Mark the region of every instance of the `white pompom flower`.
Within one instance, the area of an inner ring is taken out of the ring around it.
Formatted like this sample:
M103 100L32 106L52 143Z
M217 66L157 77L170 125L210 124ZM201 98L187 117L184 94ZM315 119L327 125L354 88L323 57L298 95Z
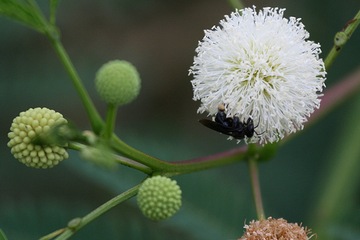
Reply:
M193 75L192 83L194 94L193 99L202 101L198 113L206 112L214 116L218 111L218 106L223 104L227 117L239 117L240 121L244 123L250 118L253 120L256 132L252 138L245 137L246 142L264 144L278 141L287 135L303 128L303 124L314 110L319 107L326 74L323 61L319 56L321 52L320 45L308 40L309 34L305 29L299 18L283 18L285 9L271 8L264 8L256 13L255 7L235 11L220 21L220 25L205 31L205 35L196 50L197 56L195 56L193 65L188 72Z

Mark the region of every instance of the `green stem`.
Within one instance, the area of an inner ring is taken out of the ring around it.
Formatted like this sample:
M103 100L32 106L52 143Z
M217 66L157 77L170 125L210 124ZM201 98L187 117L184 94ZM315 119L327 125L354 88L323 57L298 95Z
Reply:
M104 123L87 92L80 79L66 51L58 38L51 33L46 34L50 40L55 51L56 52L70 77L74 86L80 97L82 101L91 123L93 131L98 134L102 130Z
M249 166L249 170L251 181L255 206L257 214L258 220L263 220L265 219L265 215L263 206L261 193L259 177L258 170L257 162L257 158L253 157L251 158L250 158L248 162Z
M171 163L171 165L161 171L158 172L158 174L162 174L170 177L171 176L190 173L218 167L224 166L245 160L247 156L246 152L248 147L244 146L243 147L234 149L209 156L205 157L198 158L186 161Z
M115 161L123 165L140 171L146 174L150 175L153 171L152 169L138 162L121 156L115 155L114 154Z
M154 171L152 169L138 162L133 160L119 155L111 154L111 159L109 159L109 161L113 161L123 165L140 171L146 174L150 174ZM85 148L90 147L86 145L81 143L75 142L69 142L67 148L70 149L78 151L80 151Z
M112 136L112 147L115 151L124 155L125 156L135 160L140 163L153 169L162 169L168 165L170 164L166 162L149 155L146 154L128 145L117 137L114 133Z
M118 152L130 158L135 160L140 163L153 169L153 174L160 174L168 176L171 176L199 171L212 168L223 166L244 160L246 156L247 147L236 148L228 151L213 155L180 162L166 162L156 158L148 155L138 150L133 148L122 141L117 137L113 134L113 148Z
M104 131L103 136L105 140L110 140L111 137L113 133L115 126L116 117L117 111L117 106L113 104L108 104L108 106L106 118L106 123Z
M324 61L326 71L327 70L328 71L334 61L344 46L350 38L353 33L358 26L360 22L360 9L353 19L349 20L347 24L344 27L342 31L338 32L335 36L334 42L334 46L332 48Z
M85 226L100 216L105 213L119 204L136 195L141 184L138 184L138 185L117 196L105 203L100 206L82 218L78 225L70 228L68 228L60 235L55 239L57 240L64 240L69 238L78 231Z
M38 240L49 240L54 238L58 236L64 232L65 230L66 232L66 228L61 228L63 229L59 229L42 237ZM0 240L2 240L1 237Z

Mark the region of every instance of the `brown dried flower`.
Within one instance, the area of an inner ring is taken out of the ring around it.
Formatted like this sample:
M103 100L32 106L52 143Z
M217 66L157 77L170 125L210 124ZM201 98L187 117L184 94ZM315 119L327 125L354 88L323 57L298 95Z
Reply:
M284 219L281 218L277 219L270 218L257 221L251 221L249 225L245 225L244 227L246 230L243 236L238 240L299 240L308 240L315 235L308 236L312 233L310 230L301 226L296 223L289 223Z

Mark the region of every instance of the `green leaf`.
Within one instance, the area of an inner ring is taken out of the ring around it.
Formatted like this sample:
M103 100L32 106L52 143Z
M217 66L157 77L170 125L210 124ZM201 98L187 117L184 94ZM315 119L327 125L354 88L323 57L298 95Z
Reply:
M3 231L2 230L1 228L0 231L0 240L7 240L7 238Z
M46 21L41 12L35 1L30 0L25 2L20 0L0 0L0 14L6 17L19 22L39 32L44 33L47 26Z

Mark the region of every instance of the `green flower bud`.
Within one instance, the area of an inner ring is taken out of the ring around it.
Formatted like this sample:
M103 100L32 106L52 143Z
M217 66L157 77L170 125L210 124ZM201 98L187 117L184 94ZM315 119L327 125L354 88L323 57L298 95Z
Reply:
M132 101L136 98L139 93L141 84L139 75L135 67L130 63L126 61L115 60L109 62L105 64L100 68L96 74L95 84L97 91L100 96L105 102L109 104L113 104L117 106L126 104Z
M145 180L139 189L137 197L137 202L140 209L145 216L152 220L162 220L172 216L180 209L181 205L181 191L175 180L172 180L169 178L161 176L154 176L156 177L149 178Z
M347 42L348 38L347 34L345 32L341 31L342 32L337 32L335 35L334 40L334 44L338 47L342 47Z
M46 108L30 108L29 110L20 113L13 121L8 136L10 140L7 145L11 148L11 152L15 158L29 167L40 168L48 168L56 165L64 159L68 158L68 153L63 147L54 145L35 144L34 141L37 137L50 131L52 127L61 124L67 123L66 119L63 118L62 114Z
M69 221L68 224L68 228L72 229L73 230L74 230L80 226L82 219L78 217L76 218L75 218Z

